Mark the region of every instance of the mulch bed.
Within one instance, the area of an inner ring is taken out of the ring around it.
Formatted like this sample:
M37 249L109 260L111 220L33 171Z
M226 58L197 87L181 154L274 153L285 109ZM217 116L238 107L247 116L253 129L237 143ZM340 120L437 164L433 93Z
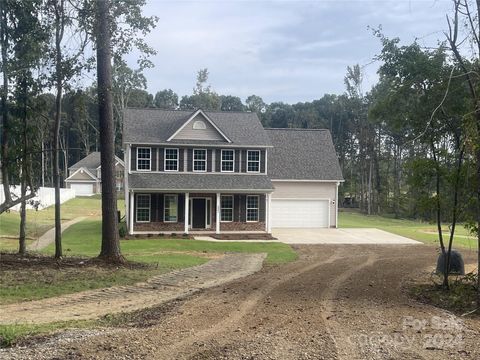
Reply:
M126 262L122 264L116 264L108 263L98 258L66 257L60 259L56 259L51 256L47 256L36 254L32 254L20 255L16 253L6 252L0 252L0 272L4 271L13 270L39 269L43 268L56 269L79 267L85 268L90 267L115 268L122 267L132 269L142 269L149 268L151 265L132 262Z

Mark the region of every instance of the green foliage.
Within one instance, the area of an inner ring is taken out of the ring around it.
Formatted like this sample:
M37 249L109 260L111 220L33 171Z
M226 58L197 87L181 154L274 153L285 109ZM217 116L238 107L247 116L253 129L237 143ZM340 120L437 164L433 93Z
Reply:
M169 109L173 110L177 108L179 104L178 95L170 89L164 89L166 90L159 91L155 94L154 103L157 108L164 109Z

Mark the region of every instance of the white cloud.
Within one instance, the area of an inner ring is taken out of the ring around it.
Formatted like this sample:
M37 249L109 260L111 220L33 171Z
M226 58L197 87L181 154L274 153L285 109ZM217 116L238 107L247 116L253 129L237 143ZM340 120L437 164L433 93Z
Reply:
M409 43L416 37L421 37L423 43L434 44L444 26L444 15L449 7L449 1L311 1L276 1L272 2L240 1L160 1L150 0L145 9L146 14L159 16L160 20L154 32L148 35L147 40L159 53L152 59L157 67L146 71L150 91L155 92L164 88L171 88L180 95L191 93L195 80L196 71L207 66L210 72L210 82L218 92L245 97L254 93L261 96L267 101L283 101L292 102L310 100L321 97L325 93L342 93L344 88L343 82L346 66L358 63L362 65L369 63L381 46L366 27L381 24L387 36L398 36ZM377 63L367 67L366 88L376 80L375 71ZM131 54L130 63L134 63L135 54Z

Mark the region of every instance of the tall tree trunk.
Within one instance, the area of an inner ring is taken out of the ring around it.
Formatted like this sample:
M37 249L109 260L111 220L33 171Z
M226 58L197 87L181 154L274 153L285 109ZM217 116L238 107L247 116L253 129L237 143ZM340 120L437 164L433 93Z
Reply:
M100 133L101 157L102 199L102 240L101 251L99 257L110 262L124 262L120 249L118 229L116 187L115 183L114 130L111 61L110 6L109 0L99 0L97 3L97 31L97 71Z
M60 175L59 156L60 146L59 142L62 105L63 77L62 62L62 49L61 45L63 37L64 27L64 0L56 0L55 7L55 40L56 54L55 58L56 64L56 76L55 81L56 89L54 131L53 147L53 179L55 191L55 258L61 258L62 256L61 213L60 192Z
M10 192L9 173L9 132L10 128L9 119L9 113L7 100L8 94L8 85L9 81L8 78L9 74L8 69L8 56L7 51L9 39L8 38L8 27L5 1L0 1L0 33L2 65L3 85L2 83L1 100L2 132L1 153L1 170L4 195L4 203L8 203L12 201Z

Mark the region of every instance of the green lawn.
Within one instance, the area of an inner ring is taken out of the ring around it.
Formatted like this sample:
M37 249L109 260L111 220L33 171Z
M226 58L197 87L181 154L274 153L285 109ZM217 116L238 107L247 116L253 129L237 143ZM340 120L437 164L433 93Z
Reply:
M61 215L62 221L67 221L79 217L87 216L94 218L99 218L101 214L101 204L100 195L96 195L91 197L78 197L62 204L61 209ZM37 211L33 210L27 210L27 244L38 238L48 230L54 226L54 205L45 209ZM18 240L20 217L18 212L10 211L0 215L0 250L15 251L18 247ZM124 213L124 199L118 199L118 209Z
M423 242L429 244L438 243L438 237L436 224L411 220L390 218L374 215L369 216L355 212L339 212L339 228L376 228ZM454 247L460 247L472 249L477 249L477 242L462 225L458 225L456 229L456 235L454 239ZM444 225L444 239L448 241L448 228Z
M297 256L290 246L278 242L264 243L251 243L230 241L226 242L212 242L182 239L153 239L134 239L121 241L121 249L123 254L128 260L164 264L161 266L182 267L189 264L183 264L181 259L186 254L191 254L205 258L207 255L229 252L248 252L253 253L264 252L268 254L266 261L272 264L284 263L295 260ZM63 245L66 255L85 256L97 256L100 248L100 240L101 222L97 220L86 220L72 226L65 231L63 237ZM53 254L54 248L52 244L43 251L47 254Z
M254 253L263 252L267 253L266 263L271 264L279 264L295 260L297 255L290 246L279 242L263 243L227 242L208 242L185 239L135 239L121 241L121 251L127 260L149 264L149 267L135 268L106 268L94 266L86 267L76 266L58 269L54 268L43 268L32 271L32 268L21 270L15 269L2 271L0 281L0 303L7 303L44 298L91 289L130 284L148 279L153 276L173 270L198 265L227 252L245 252ZM62 242L64 253L67 257L79 257L92 258L98 255L100 247L101 221L93 218L85 220L72 226L64 231ZM54 251L53 243L41 252L45 255L53 255Z

